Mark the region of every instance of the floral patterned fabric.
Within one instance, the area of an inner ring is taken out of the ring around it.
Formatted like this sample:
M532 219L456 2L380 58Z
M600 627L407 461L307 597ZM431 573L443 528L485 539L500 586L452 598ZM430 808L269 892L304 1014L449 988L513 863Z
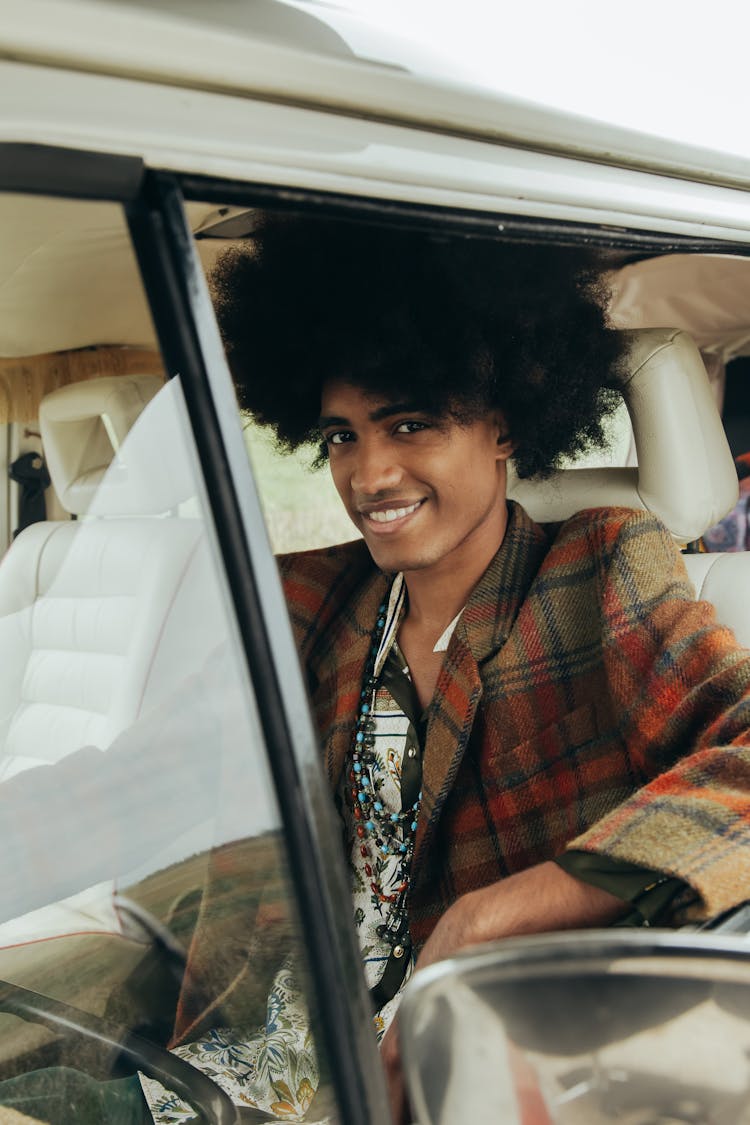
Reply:
M290 959L278 971L269 995L265 1026L250 1029L246 1036L237 1028L212 1029L207 1038L177 1047L174 1053L207 1075L228 1094L237 1105L257 1108L282 1121L303 1121L317 1089L319 1074L304 996L295 981ZM396 627L389 634L387 649L377 667L383 678L376 693L374 706L376 775L382 783L378 792L387 812L401 812L401 772L405 750L419 747L415 727L387 687L399 678L407 685L406 697L414 694L407 668L394 639ZM372 891L354 828L354 823L343 797L343 779L338 801L344 821L354 909L354 922L358 934L367 985L372 988L381 978L391 949L376 931L385 918L383 905ZM153 1080L140 1075L142 1089L156 1125L174 1125L196 1119L193 1110L177 1096ZM373 1016L379 1042L395 1014L402 990L413 969L413 958L406 967L404 982L396 995ZM399 865L394 855L376 859L378 883L388 893L399 877ZM392 603L396 617L400 616L400 604L395 596Z
M351 817L345 816L347 853L354 906L354 922L361 950L367 986L371 988L379 982L391 951L390 947L377 933L377 927L386 920L388 907L381 903L371 887L372 880L365 868L367 861L362 857ZM376 763L373 772L382 783L377 793L386 813L401 812L401 770L406 747L416 744L416 734L407 716L397 703L384 682L375 693L375 749ZM375 877L385 893L391 893L400 881L400 865L395 855L373 859ZM400 997L400 991L373 1017L379 1042L395 1014ZM395 645L392 650L397 668L391 673L404 676L408 672ZM413 958L407 967L402 989L413 969ZM342 777L340 793L341 807L345 808L342 791L346 783Z
M175 1048L174 1053L204 1073L228 1094L237 1105L257 1108L280 1120L303 1121L318 1086L319 1074L304 998L293 979L291 959L287 959L275 977L268 999L266 1022L246 1037L236 1028L212 1029L207 1038ZM171 1125L196 1119L192 1108L157 1082L140 1075L141 1085L156 1125Z

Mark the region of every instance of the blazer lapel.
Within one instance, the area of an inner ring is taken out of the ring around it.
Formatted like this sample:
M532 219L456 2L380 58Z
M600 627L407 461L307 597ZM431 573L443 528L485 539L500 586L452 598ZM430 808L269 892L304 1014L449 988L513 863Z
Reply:
M437 682L435 695L429 708L423 760L422 798L412 863L412 882L416 881L420 860L431 839L445 800L461 762L472 728L482 689L477 662L463 635L459 635L460 622L452 638Z
M542 528L535 524L520 506L511 501L508 505L509 517L503 543L472 593L451 639L429 711L424 754L422 799L412 866L412 883L417 884L421 859L433 835L470 738L483 687L481 670L503 647L523 602L547 550L547 537Z
M351 740L362 688L363 675L371 643L371 636L379 607L387 596L391 578L373 568L351 598L310 663L316 685L313 691L313 705L325 748L325 764L330 783L335 790Z

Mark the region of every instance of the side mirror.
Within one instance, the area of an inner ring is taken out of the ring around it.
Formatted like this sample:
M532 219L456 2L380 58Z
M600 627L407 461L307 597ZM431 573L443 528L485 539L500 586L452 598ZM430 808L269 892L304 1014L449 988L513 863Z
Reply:
M399 1009L400 1036L406 1079L415 1120L421 1125L454 1125L459 1121L496 1122L506 1125L598 1125L615 1120L623 1125L656 1125L674 1123L745 1125L750 1116L750 943L730 936L646 930L607 930L536 936L479 947L417 973L408 986Z

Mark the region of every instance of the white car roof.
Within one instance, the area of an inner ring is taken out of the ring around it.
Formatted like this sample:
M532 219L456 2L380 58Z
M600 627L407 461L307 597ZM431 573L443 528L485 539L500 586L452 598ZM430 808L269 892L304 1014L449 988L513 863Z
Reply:
M402 37L394 37L332 5L283 0L0 0L0 140L137 157L150 167L267 186L288 193L290 188L486 214L491 227L498 216L591 224L612 229L714 240L716 245L750 243L750 212L744 187L750 183L750 139L747 158L617 126L468 83L465 64ZM153 336L122 213L116 205L11 194L0 197L0 239L4 249L0 273L0 356L12 357L95 344L151 345ZM194 230L218 220L217 204L193 203L188 214ZM222 245L217 239L198 243L207 267ZM74 261L78 301L71 311L69 275ZM190 198L201 202L200 183ZM52 169L49 191L58 190Z
M211 5L192 0L4 0L0 32L0 59L68 71L117 76L142 82L335 111L378 121L405 124L448 133L592 159L626 167L665 172L699 180L737 186L750 184L750 140L711 143L695 144L684 140L684 131L658 134L533 102L510 91L499 92L481 84L470 84L470 62L430 51L412 40L387 35L368 22L331 5L280 0L255 0L251 3L212 0ZM533 58L533 44L517 43L519 53ZM56 114L53 96L47 105L51 125ZM628 79L636 89L639 81L635 67ZM596 105L596 90L592 86L592 105ZM12 73L0 79L12 83Z

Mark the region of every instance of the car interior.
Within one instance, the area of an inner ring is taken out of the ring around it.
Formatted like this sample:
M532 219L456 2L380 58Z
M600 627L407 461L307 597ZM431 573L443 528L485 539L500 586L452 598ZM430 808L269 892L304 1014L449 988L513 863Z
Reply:
M140 840L117 841L108 877L87 877L84 859L66 882L47 862L38 886L17 885L6 875L0 923L0 978L102 1019L117 1018L166 1047L164 1013L128 1008L123 993L175 974L164 949L177 933L182 970L199 937L214 946L245 919L241 901L258 899L259 871L278 867L289 898L276 802L263 754L240 756L238 746L261 744L256 713L238 700L247 696L246 672L234 646L216 707L229 717L234 737L206 775L189 771L200 755L212 655L227 637L237 645L209 509L177 378L165 382L165 369L123 215L115 204L7 193L0 198L0 237L5 248L0 271L0 467L6 483L0 489L0 648L0 792L31 802L37 769L43 796L54 789L47 770L92 748L115 761L127 731L150 732L100 792L82 767L66 800L66 816L85 817L93 795L108 823L129 820ZM630 373L623 388L624 412L612 448L562 468L543 484L512 479L509 491L539 522L558 522L586 506L621 504L654 511L679 543L698 596L713 601L719 618L750 646L750 557L742 551L723 554L694 549L704 533L731 511L738 499L737 471L721 418L721 375L750 351L750 321L737 295L750 284L747 258L667 254L638 259L612 253L613 322L632 339ZM0 1014L0 1077L71 1057L49 1026L23 1024L7 1011ZM255 213L245 208L191 202L187 210L197 252L207 277L218 255L251 232ZM252 841L254 858L227 896L234 910L211 914L200 899L206 868L218 858L234 871L223 850L239 838ZM12 466L29 453L42 462L49 477L42 518L29 517L29 488L12 477ZM193 728L178 780L159 733L175 721ZM106 1075L134 1069L121 1049L95 1065ZM211 984L215 998L241 968L238 955ZM67 829L52 803L32 815L57 817L61 855ZM240 1026L250 1017L241 1010L226 1017ZM154 810L152 819L131 812L145 803ZM274 480L258 478L261 500ZM694 304L684 298L689 277ZM175 1004L175 988L163 986Z

